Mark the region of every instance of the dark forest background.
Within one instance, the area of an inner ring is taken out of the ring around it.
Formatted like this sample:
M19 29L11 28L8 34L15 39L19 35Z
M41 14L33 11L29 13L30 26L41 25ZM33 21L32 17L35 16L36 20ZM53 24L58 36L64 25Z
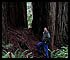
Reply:
M64 45L68 45L68 2L32 2L33 10L33 17L32 26L32 30L35 36L37 34L39 36L39 40L41 39L44 26L45 27L47 27L51 35L51 42L50 40L51 44L50 45L52 50L54 50L55 47L58 47L59 48ZM24 2L9 2L11 3L7 2L2 2L2 43L4 40L5 44L9 43L8 40L8 35L7 30L8 32L8 27L12 27L14 29L20 30L18 29L23 30L24 28L28 28L28 26L27 21L28 23L27 18L27 10L26 12L27 8L25 0Z

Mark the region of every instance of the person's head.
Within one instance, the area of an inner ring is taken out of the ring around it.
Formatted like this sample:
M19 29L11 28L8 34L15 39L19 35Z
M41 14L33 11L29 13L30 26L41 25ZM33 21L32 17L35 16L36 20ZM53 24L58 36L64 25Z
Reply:
M44 31L48 32L47 28L45 27L44 26Z

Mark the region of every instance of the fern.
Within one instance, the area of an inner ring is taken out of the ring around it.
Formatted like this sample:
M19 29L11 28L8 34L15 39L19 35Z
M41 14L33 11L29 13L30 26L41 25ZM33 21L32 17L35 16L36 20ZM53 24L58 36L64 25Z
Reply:
M14 54L10 52L9 52L3 56L1 57L4 58L10 58L10 55L9 54L11 53L11 58L15 58L15 55Z
M3 50L2 53L3 57L6 53L7 55L7 51L5 50Z
M68 47L63 47L65 46L61 47L61 49L57 51L53 50L55 51L50 51L51 53L51 58L68 58Z
M25 53L30 50L24 50L26 51L22 52L18 49L14 52L15 57L18 58L26 58L26 57Z
M18 54L19 49L17 49L14 53L15 57L16 57L18 56L17 52Z

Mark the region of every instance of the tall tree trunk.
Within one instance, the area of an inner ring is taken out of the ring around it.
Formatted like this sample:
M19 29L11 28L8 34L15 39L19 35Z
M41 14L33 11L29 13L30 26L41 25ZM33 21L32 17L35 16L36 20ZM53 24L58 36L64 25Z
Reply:
M25 26L27 29L28 24L27 26L27 22L26 11L26 2L12 2L8 3L8 25L11 26L12 26L19 29L23 29Z
M54 48L54 40L55 30L55 26L56 14L56 2L50 2L50 8L49 13L50 21L50 25L51 37L51 47L53 51Z
M2 43L7 44L8 40L7 42L7 2L2 2Z
M22 8L24 20L24 27L27 28L28 26L27 15L27 8L25 0L23 3L22 1Z
M63 34L62 32L63 39L63 43L69 44L68 43L68 34L67 36L68 30L68 24L67 26L68 22L68 2L63 2L63 7L62 20L62 25L63 23L62 27L63 31L62 29Z
M55 32L55 42L58 42L56 43L55 43L57 47L58 45L60 48L60 44L62 40L62 30L61 32L62 26L61 28L62 18L61 20L62 16L61 18L62 14L62 2L57 2L57 6L56 17L56 21L54 22L56 22L55 26L56 24L55 28L56 26L55 30L56 34Z
M8 18L7 23L8 21L8 26L14 26L15 28L16 24L15 23L17 14L16 13L16 6L15 2L10 2L9 4L8 2L7 8L8 6L7 10L8 8L7 14L8 12Z
M57 38L55 39L55 45L60 48L62 45L65 44L65 42L67 41L68 42L67 40L68 40L67 32L68 32L67 21L68 21L68 16L67 17L68 7L67 7L67 2L59 2L57 3L57 11L56 11L57 16L56 16L56 24L55 24L56 26L55 27L57 28L55 30L56 33L55 33L55 37ZM65 40L66 40L66 41ZM65 42L64 41L65 41Z

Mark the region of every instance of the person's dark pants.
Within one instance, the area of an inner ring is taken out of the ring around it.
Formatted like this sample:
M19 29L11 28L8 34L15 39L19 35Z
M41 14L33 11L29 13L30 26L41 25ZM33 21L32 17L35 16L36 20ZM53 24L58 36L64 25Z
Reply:
M44 51L46 55L45 57L47 58L48 56L49 58L48 53L48 45L43 42L38 42L40 43L37 43L38 54L41 55L42 53L43 48L44 50Z

